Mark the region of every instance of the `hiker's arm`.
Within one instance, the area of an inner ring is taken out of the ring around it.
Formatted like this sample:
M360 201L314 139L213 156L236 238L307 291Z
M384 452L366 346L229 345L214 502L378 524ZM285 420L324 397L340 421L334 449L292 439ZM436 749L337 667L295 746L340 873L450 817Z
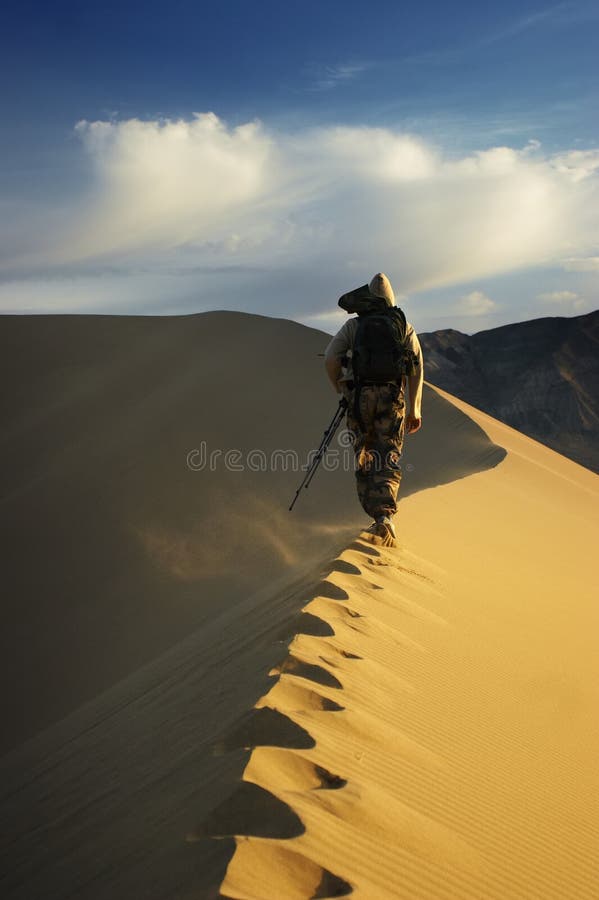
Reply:
M337 393L340 393L339 381L342 373L342 366L340 360L332 355L325 358L325 366L330 382Z
M421 404L423 384L423 369L421 365L418 374L407 376L408 380L409 405L407 413L415 418L421 418Z
M422 414L421 407L424 375L423 366L423 359L422 352L418 338L413 331L411 338L411 347L414 357L417 362L413 374L407 375L409 401L406 422L406 429L408 434L413 433L419 429L422 423Z
M341 393L340 380L342 375L343 359L346 355L350 347L349 324L347 322L332 339L327 347L325 351L325 368L330 381L334 389L337 393Z

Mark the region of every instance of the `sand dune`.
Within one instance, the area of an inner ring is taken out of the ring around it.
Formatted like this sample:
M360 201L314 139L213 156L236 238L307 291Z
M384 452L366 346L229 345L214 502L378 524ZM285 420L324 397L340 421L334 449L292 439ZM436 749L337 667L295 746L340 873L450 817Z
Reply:
M320 353L327 336L284 321L217 313L170 319L55 317L5 321L4 376L19 388L3 399L2 522L7 551L2 646L4 754L0 761L0 801L8 827L0 832L0 891L8 900L85 900L327 897L350 891L362 897L590 898L596 895L590 872L597 833L596 612L597 476L437 389L425 388L425 427L407 442L397 549L377 548L357 538L364 523L349 471L321 472L291 517L286 508L299 480L292 471L192 473L180 462L203 435L220 447L314 447L336 404L324 385ZM216 368L225 339L235 360L261 360L251 382L240 365Z
M205 626L233 603L276 582L311 572L345 544L365 520L344 470L320 472L291 515L286 510L303 473L271 459L276 451L295 451L301 464L318 444L337 403L325 380L321 354L329 336L289 321L236 313L217 312L183 317L77 316L9 316L0 318L0 372L4 387L0 399L0 524L4 553L0 675L3 727L0 752L16 746L146 664L200 626ZM434 465L435 441L433 428L420 440L417 467L406 480L406 490L415 490L495 464L502 454L468 418L460 413L447 433L443 468ZM187 467L187 454L203 447L212 467L195 454L195 470ZM224 453L237 451L243 468L225 466Z
M276 838L240 836L222 888L223 896L248 900L352 895L367 898L523 898L597 898L598 776L596 760L599 753L596 572L598 478L587 471L460 402L451 401L508 451L500 467L411 497L401 505L401 547L391 550L360 541L338 557L325 585L304 608L332 627L327 636L296 635L273 687L257 703L283 713L313 738L313 747L270 747L268 732L253 751L242 778L274 795L300 819L298 830ZM274 809L271 819L288 832Z

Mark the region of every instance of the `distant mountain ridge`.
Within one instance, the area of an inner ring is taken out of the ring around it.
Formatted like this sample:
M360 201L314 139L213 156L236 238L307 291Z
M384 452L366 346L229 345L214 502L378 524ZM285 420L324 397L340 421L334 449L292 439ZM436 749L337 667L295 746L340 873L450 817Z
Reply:
M549 317L498 327L468 336L452 328L419 335L425 358L425 376L427 380L594 471L599 473L599 310L588 314L574 317Z

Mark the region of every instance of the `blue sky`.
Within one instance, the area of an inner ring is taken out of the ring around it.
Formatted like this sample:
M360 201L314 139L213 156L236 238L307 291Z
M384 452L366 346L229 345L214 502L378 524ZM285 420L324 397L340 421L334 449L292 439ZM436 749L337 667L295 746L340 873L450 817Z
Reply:
M177 313L224 307L284 315L329 329L336 327L335 304L339 294L384 269L418 330L453 326L469 332L539 315L578 314L597 307L599 270L599 144L597 44L599 9L594 2L507 3L491 8L478 3L248 2L26 2L5 11L0 41L0 67L4 131L0 152L0 312L120 312Z

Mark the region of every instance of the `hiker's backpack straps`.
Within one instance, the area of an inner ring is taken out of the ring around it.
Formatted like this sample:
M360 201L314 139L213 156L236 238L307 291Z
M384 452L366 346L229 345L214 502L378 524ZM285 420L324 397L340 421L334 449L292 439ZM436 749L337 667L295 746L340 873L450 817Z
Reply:
M398 307L393 307L391 311L395 313L399 319L399 329L402 336L398 338L401 344L401 353L402 357L401 364L401 374L407 376L412 376L416 375L420 364L418 355L413 352L408 341L408 325L406 317L402 309Z
M352 356L352 367L355 382L359 385L368 384L380 384L395 382L401 387L402 377L406 372L407 355L406 346L407 324L405 314L397 307L385 307L359 315L354 341Z

